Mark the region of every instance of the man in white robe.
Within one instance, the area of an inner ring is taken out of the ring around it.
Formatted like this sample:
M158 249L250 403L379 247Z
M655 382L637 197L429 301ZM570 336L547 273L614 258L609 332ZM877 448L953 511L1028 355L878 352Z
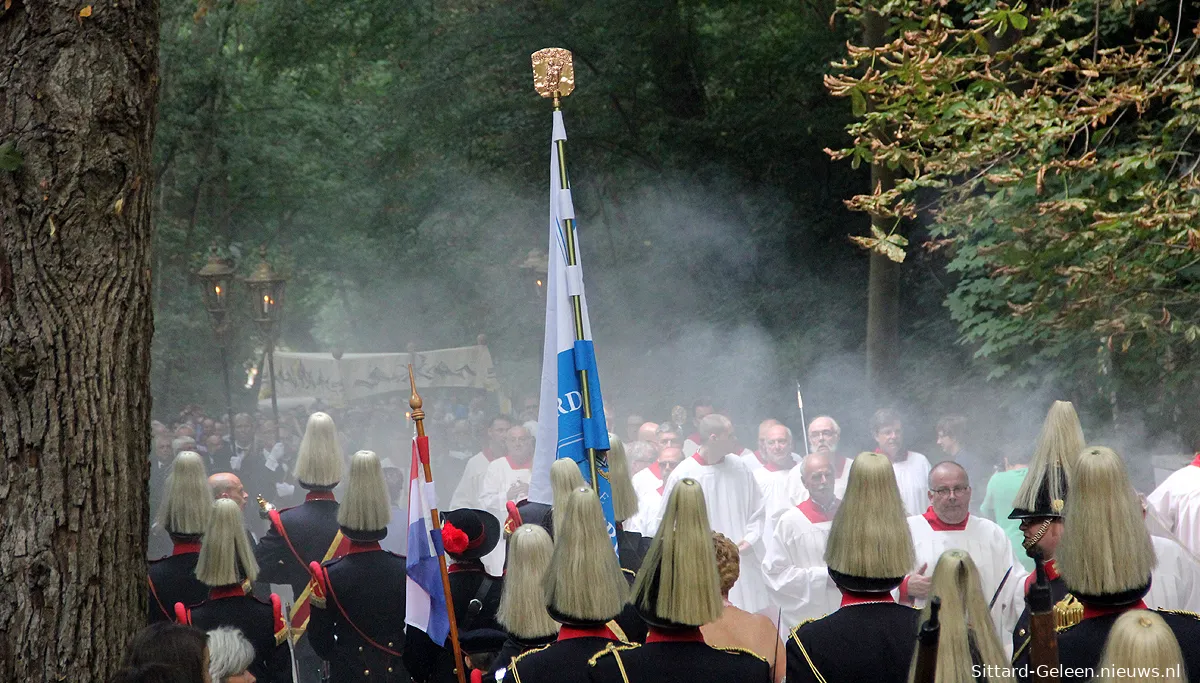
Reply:
M1151 539L1154 546L1157 562L1152 574L1151 587L1144 599L1146 606L1152 609L1181 610L1191 612L1200 612L1200 562L1176 541L1166 538L1152 535Z
M902 420L896 411L889 409L881 409L874 414L871 421L871 431L878 445L877 452L886 455L892 463L902 500L909 515L919 515L926 509L928 502L928 479L931 468L928 459L922 454L905 449Z
M721 414L710 414L699 421L702 444L696 455L686 459L672 472L665 486L658 520L661 520L673 488L681 479L690 478L697 481L704 493L711 528L737 542L741 556L741 576L729 593L729 600L734 606L749 612L757 612L766 608L768 603L766 587L761 574L761 561L764 554L763 524L764 510L761 492L752 472L734 452L736 445L731 422ZM657 524L648 533L657 532Z
M520 425L509 428L505 438L506 455L489 464L480 489L478 507L494 515L502 525L508 516L507 503L527 499L531 479L534 449L534 439L525 427ZM500 576L503 570L506 544L500 543L487 555L482 558L487 571L494 576Z
M707 398L700 398L693 402L692 411L692 426L695 430L691 435L687 436L682 445L682 448L685 458L689 458L696 454L702 445L704 440L700 433L699 425L702 419L711 414L715 413L715 408L712 401Z
M927 499L930 505L924 513L910 516L908 521L916 553L916 571L906 577L899 589L899 600L923 608L929 594L933 572L942 553L950 549L964 550L969 554L979 570L984 598L989 601L1001 586L1015 585L1025 572L1014 556L1012 546L1004 530L994 522L970 513L971 488L966 470L956 463L948 461L936 465L929 474ZM1015 614L1011 601L997 599L991 613L999 633L1010 633L1019 613Z
M1172 474L1147 497L1147 501L1156 514L1184 547L1194 555L1200 557L1200 452L1190 464Z
M821 617L837 610L842 595L829 577L824 559L825 549L833 517L841 501L835 494L833 466L827 453L814 452L807 456L799 467L811 496L784 512L775 526L763 565L764 577L771 591L772 603L779 610L781 635L806 620Z
M767 448L768 430L776 426L783 425L778 420L771 418L760 423L758 430L757 450L751 451L742 451L741 456L750 468L757 471L765 466L767 461ZM790 454L795 464L799 465L804 457L792 451Z
M791 429L779 423L767 426L760 443L764 460L760 464L757 456L749 458L760 465L756 468L751 468L762 493L765 511L764 524L764 539L769 547L772 538L775 524L779 517L788 509L793 507L787 488L787 483L790 473L797 468L798 461L793 450L793 438Z
M656 460L646 468L633 475L632 482L638 501L638 512L632 520L626 520L624 526L625 530L647 535L647 529L657 529L659 512L662 505L662 493L666 480L674 469L683 459L682 450L675 446L669 446L661 449Z
M844 495L853 458L845 457L838 449L840 438L840 427L831 416L819 416L810 422L806 431L810 446L810 453L824 453L829 459L834 469L834 494L840 500ZM786 487L790 505L798 505L810 496L803 482L803 473L800 468L795 468L789 474Z
M487 430L487 444L481 451L470 458L466 464L463 474L451 497L449 509L470 508L477 505L484 477L490 464L505 455L505 438L508 431L514 424L506 415L496 415L491 421Z

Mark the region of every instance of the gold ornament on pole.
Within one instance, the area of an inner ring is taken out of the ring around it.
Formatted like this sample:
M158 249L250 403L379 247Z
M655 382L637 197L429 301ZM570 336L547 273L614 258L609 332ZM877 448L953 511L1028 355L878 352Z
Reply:
M531 55L534 77L534 88L543 98L553 98L555 107L558 107L560 98L569 96L574 90L574 73L571 51L561 48L546 48L536 52Z

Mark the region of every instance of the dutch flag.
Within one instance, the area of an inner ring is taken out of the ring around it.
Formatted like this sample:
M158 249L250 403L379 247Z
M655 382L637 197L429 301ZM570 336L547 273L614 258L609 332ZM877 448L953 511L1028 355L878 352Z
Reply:
M441 531L433 526L431 512L436 506L436 497L432 483L422 481L423 463L429 458L427 441L418 448L418 439L414 438L410 476L406 570L407 575L406 588L405 623L425 632L433 642L443 646L449 635L449 618L441 576L439 558L444 552Z
M553 134L550 152L550 175L549 257L543 362L536 448L529 497L531 501L552 504L549 472L551 463L558 458L570 458L579 464L585 480L591 480L587 448L597 449L599 480L595 488L599 494L608 524L608 533L616 548L616 535L611 494L604 457L610 447L584 290L577 231L574 231L575 266L569 265L566 231L574 228L574 212L570 189L561 189L557 142L567 140L561 111L553 113ZM587 370L591 418L584 420L579 370ZM578 296L583 340L576 340L576 320L571 296Z

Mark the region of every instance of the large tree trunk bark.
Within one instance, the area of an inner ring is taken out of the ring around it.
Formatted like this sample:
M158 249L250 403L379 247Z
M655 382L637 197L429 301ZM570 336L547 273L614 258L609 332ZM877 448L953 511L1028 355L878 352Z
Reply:
M10 681L106 681L117 670L129 637L144 623L150 402L149 371L152 328L150 262L151 146L157 95L158 0L113 0L92 5L68 0L14 0L0 15L0 143L12 143L24 158L16 171L0 171L0 257L7 280L0 290L0 577L0 669Z
M866 358L868 390L880 405L889 402L893 396L898 378L899 312L899 286L900 264L873 250L870 254L869 271ZM864 18L864 46L877 47L885 44L886 19L870 11ZM894 187L894 174L883 164L873 163L871 169L871 191L888 191ZM891 225L873 217L872 223L886 233L891 231Z

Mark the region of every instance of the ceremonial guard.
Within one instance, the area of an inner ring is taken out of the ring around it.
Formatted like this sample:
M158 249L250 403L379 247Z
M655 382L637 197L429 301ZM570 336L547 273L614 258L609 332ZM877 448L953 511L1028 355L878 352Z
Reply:
M638 572L653 540L635 532L626 530L624 524L638 515L638 497L635 490L624 444L614 435L610 434L610 449L608 453L609 479L612 495L620 562L622 568L630 579Z
M452 562L448 568L450 586L457 626L460 632L478 629L499 629L496 618L504 579L487 574L481 559L496 547L500 534L500 524L494 516L484 510L460 509L441 514L443 542L446 554ZM432 641L425 632L411 626L407 632L403 654L405 664L413 680L419 683L451 683L456 680L454 656L449 643L445 647Z
M201 546L201 539L209 520L213 503L202 458L195 452L183 451L176 456L167 482L166 493L158 513L158 523L168 533L173 544L172 554L150 562L148 577L149 586L148 623L175 620L174 606L177 601L189 606L203 601L208 596L208 587L196 578L195 570Z
M856 683L864 680L879 683L902 683L906 680L916 641L919 610L895 603L891 594L914 564L916 557L891 461L883 454L861 453L852 463L845 498L832 521L825 557L828 573L842 595L839 608L828 616L804 622L791 631L787 644L787 682L792 683L811 681L822 683ZM847 651L847 644L862 643L862 647Z
M302 505L280 511L267 509L271 527L259 543L256 554L258 562L262 569L261 580L268 583L289 584L293 589L294 603L288 616L295 645L301 683L311 683L319 679L324 665L314 652L307 638L303 636L308 625L311 594L310 563L326 561L340 556L348 546L348 540L340 533L338 521L338 504L332 491L342 478L343 456L337 440L337 429L331 417L322 411L310 415L299 451L295 474L301 486L308 491Z
M697 481L684 478L672 489L659 529L634 585L633 600L641 616L651 626L645 645L607 643L603 650L589 658L589 680L595 683L627 683L631 681L739 683L767 683L772 680L770 663L750 651L731 648L712 648L705 643L699 627L720 618L723 608L717 564L703 491Z
M288 627L283 615L279 597L272 593L268 602L246 594L245 581L253 582L258 574L258 568L242 525L242 513L236 502L224 498L214 503L210 524L205 534L196 569L196 576L210 588L208 600L189 608L179 601L174 606L177 621L206 631L223 626L237 628L254 647L255 657L248 670L259 681L266 683L289 683L293 680L289 648L287 643Z
M980 571L969 553L960 549L950 549L942 553L934 568L929 598L940 600L938 642L934 680L938 683L974 683L983 679L990 683L1012 683L1013 677L1007 673L1008 663L1001 640L989 612L988 600L981 588ZM930 621L932 609L928 604L923 611L922 622ZM910 683L923 683L912 679L918 669L914 662ZM915 657L920 657L919 645Z
M1142 519L1140 505L1119 455L1105 447L1089 447L1081 454L1071 476L1071 498L1066 512L1064 536L1057 556L1060 572L1071 593L1081 605L1081 622L1059 630L1058 645L1063 680L1076 676L1089 677L1084 671L1097 670L1103 649L1115 621L1125 612L1145 609L1144 597L1148 591L1156 559L1151 541ZM1200 618L1196 614L1163 610L1156 612L1172 630L1182 650L1184 666L1191 681L1200 681Z
M351 458L348 487L337 516L341 532L350 542L344 556L320 564L313 562L310 566L314 581L308 634L313 650L331 666L331 680L341 682L361 681L400 683L410 680L402 660L404 640L406 571L405 558L381 549L379 542L386 536L390 515L390 502L379 459L372 451L360 451Z
M1128 681L1128 676L1116 672L1146 671L1150 670L1159 672L1156 678L1157 683L1183 683L1188 680L1183 668L1183 656L1178 642L1173 632L1160 615L1150 611L1132 610L1121 615L1114 624L1110 632L1101 661L1100 669L1108 674L1094 679L1101 683Z
M1085 444L1082 429L1073 404L1057 400L1051 407L1044 422L1028 472L1019 489L1009 519L1021 519L1025 551L1031 557L1040 557L1044 561L1053 601L1056 621L1059 626L1065 626L1078 621L1081 607L1068 593L1066 585L1059 574L1056 555L1063 532L1063 522L1068 476ZM1035 574L1026 574L1017 582L1010 581L1015 590L1004 597L1011 605L1010 609L1020 612L1012 636L1012 662L1016 668L1028 666L1028 651L1031 635L1029 627L1030 614L1024 598L1036 578Z
M508 635L493 663L490 673L493 678L504 678L498 672L507 668L512 659L530 650L551 644L557 638L559 626L550 616L546 608L543 584L553 551L553 541L543 528L534 524L526 524L517 528L508 539L507 563L508 568L496 619Z
M628 592L628 585L622 574L606 530L607 526L598 496L589 487L580 487L571 493L561 511L555 534L553 555L545 582L544 599L550 615L562 625L555 642L543 648L530 651L513 658L507 673L516 683L581 683L588 680L588 659L611 642L618 642L618 637L607 624L623 610Z

